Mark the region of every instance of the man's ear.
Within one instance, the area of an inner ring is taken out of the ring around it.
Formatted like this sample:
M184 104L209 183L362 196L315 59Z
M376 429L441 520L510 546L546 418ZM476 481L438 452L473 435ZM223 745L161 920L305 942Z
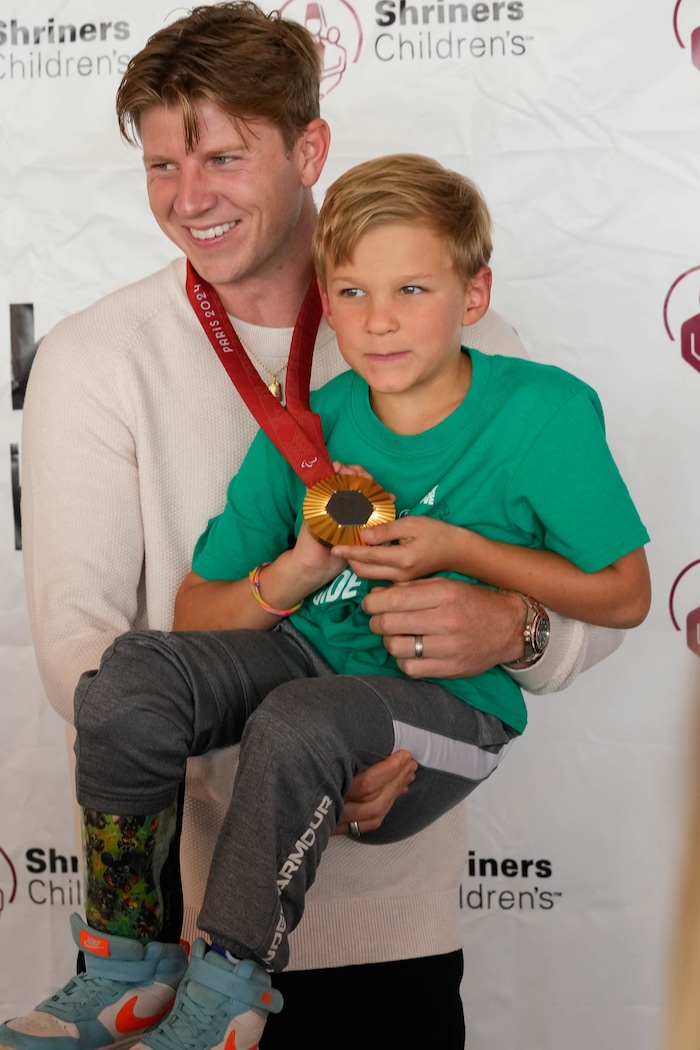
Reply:
M326 291L318 278L317 281L324 316L329 326L334 330L330 301Z
M325 120L318 118L311 121L301 133L295 146L300 162L300 178L303 186L310 187L317 182L326 161L330 145L330 128Z
M488 266L482 266L475 276L471 280L470 284L465 293L465 306L462 325L470 325L481 319L489 308L492 280L492 272Z

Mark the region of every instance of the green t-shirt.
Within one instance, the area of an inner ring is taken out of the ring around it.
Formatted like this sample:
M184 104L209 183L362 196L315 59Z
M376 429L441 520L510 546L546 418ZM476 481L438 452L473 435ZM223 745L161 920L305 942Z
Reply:
M418 435L398 435L383 425L372 412L367 383L350 370L312 394L311 403L322 419L324 435L331 459L360 464L396 498L396 515L427 514L505 542L557 551L585 571L593 573L648 542L648 537L607 446L601 404L592 388L558 368L469 350L473 365L471 386L462 404L438 425ZM254 565L271 560L293 545L300 522L305 486L264 433L259 432L229 489L225 511L210 521L195 550L192 569L206 579L241 579ZM349 568L307 600L291 620L339 674L401 675L395 661L370 629L360 602L376 581L360 581ZM521 691L505 671L497 667L473 678L436 680L456 696L522 732L528 719ZM445 571L441 576L465 578Z

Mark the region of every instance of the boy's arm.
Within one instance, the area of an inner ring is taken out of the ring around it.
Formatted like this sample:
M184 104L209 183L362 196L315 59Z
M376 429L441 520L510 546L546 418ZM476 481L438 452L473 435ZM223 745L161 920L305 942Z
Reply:
M644 550L640 547L597 572L584 572L562 556L551 551L527 548L490 539L472 531L424 516L409 516L392 523L366 530L363 536L366 546L355 548L344 546L334 548L335 553L346 559L357 574L365 578L398 582L413 580L444 571L455 571L494 587L531 594L551 610L580 621L619 629L637 626L646 617L650 602L650 579Z
M600 626L621 629L636 627L644 620L649 610L651 598L651 583L645 551L640 547L598 571L587 573L562 556L551 551L526 548L489 539L465 529L456 529L453 545L455 563L464 566L456 570L492 586L531 594L536 592L538 601L550 609L571 618Z
M346 564L313 538L303 525L294 547L281 553L276 559L258 569L256 587L248 576L236 581L209 579L191 571L181 585L175 598L174 630L224 630L245 629L268 630L297 607L308 596L332 580L345 568Z

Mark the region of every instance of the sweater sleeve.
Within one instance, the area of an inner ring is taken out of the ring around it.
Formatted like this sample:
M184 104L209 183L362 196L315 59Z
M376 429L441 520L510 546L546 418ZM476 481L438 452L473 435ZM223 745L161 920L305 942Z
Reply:
M519 670L506 669L520 687L530 693L541 695L565 689L573 683L580 674L599 663L617 650L625 636L625 631L577 622L550 611L551 634L547 649L538 662L530 668Z
M98 666L103 652L116 636L132 627L137 617L141 588L144 548L136 455L112 354L92 354L89 368L83 367L75 348L86 340L78 319L70 317L43 339L30 374L23 413L22 512L23 552L28 608L38 666L50 703L65 720L73 722L73 695L80 674ZM93 332L97 346L101 334Z

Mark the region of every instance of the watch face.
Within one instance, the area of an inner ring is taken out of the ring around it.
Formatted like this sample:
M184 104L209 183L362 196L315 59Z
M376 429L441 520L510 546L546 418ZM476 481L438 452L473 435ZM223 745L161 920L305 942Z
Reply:
M536 620L533 633L533 648L536 654L540 654L544 652L548 643L550 634L550 625L549 618L545 615L541 615Z

